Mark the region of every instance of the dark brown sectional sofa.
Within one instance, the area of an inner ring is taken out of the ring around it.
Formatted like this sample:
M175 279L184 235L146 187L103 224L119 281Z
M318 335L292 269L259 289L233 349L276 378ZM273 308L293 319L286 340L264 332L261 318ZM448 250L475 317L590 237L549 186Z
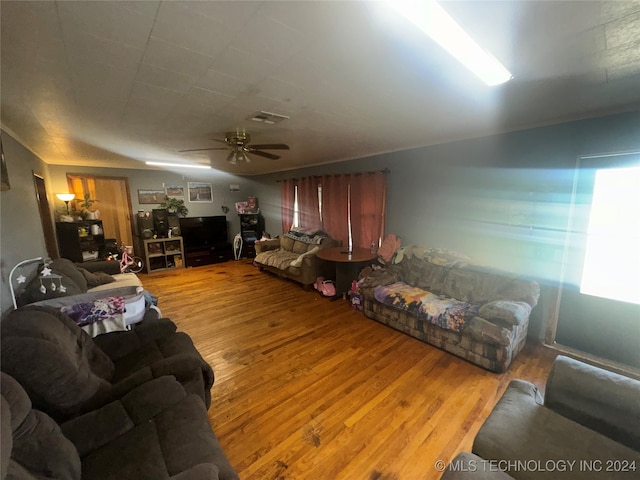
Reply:
M228 461L209 423L207 412L210 401L210 389L214 380L213 371L197 351L188 335L176 331L176 326L168 319L146 318L131 331L113 332L92 338L59 310L47 307L24 307L9 314L0 324L2 371L2 470L0 479L24 479L49 478L94 480L188 480L233 480L239 478Z

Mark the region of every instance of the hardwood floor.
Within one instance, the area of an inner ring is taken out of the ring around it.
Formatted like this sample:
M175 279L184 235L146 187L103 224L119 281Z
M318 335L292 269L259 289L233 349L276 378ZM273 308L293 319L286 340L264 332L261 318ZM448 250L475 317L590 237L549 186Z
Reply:
M210 421L227 455L243 480L406 480L440 478L434 466L436 460L450 461L460 450L469 450L476 432L512 378L525 378L542 388L555 353L538 346L527 346L505 374L494 374L369 319L351 309L346 301L329 302L314 290L304 291L300 285L257 270L248 259L201 267L140 276L146 288L158 297L161 311L192 337L198 349L213 368L216 376L209 413Z

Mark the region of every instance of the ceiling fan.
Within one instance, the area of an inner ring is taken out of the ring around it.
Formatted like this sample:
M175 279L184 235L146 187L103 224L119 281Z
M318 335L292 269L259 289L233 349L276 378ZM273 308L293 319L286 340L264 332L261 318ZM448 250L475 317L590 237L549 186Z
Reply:
M189 152L216 150L232 150L227 157L227 161L235 166L239 161L243 161L249 163L251 160L247 153L264 157L270 159L275 160L280 158L280 156L261 150L289 150L289 146L285 144L271 144L249 145L250 139L250 135L243 130L236 130L238 131L226 132L224 140L216 139L211 140L228 144L224 147L217 147L181 150L180 153Z

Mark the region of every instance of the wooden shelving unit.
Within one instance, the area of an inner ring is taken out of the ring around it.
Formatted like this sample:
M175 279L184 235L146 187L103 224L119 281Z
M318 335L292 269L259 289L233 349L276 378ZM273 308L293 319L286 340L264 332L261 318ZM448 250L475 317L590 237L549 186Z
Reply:
M165 238L151 239L144 240L144 248L145 264L147 273L175 268L180 268L184 267L184 249L182 237Z

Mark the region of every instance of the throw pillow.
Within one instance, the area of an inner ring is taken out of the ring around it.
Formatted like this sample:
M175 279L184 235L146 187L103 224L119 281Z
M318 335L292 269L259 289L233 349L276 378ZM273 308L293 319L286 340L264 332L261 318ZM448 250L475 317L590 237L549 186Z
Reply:
M305 253L307 250L308 245L306 243L299 241L295 240L291 251L294 253L299 254Z
M292 239L288 237L282 237L280 241L280 247L284 250L288 251L292 251L295 240Z

